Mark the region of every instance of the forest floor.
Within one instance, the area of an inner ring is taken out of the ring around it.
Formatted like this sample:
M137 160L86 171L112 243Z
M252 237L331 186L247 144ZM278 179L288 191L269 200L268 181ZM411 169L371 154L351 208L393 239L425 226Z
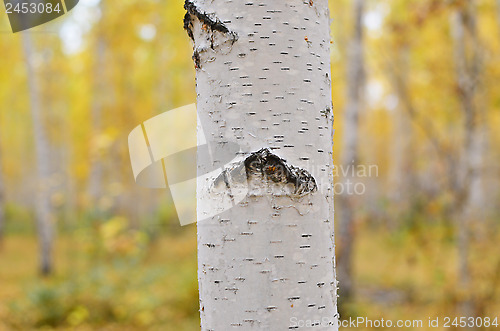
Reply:
M55 274L43 279L36 274L37 256L37 244L34 235L16 234L7 235L0 250L0 330L26 330L38 328L46 330L195 330L199 329L196 271L196 230L194 226L183 229L176 235L161 235L141 246L138 237L122 231L115 225L98 232L99 241L88 233L62 234L57 239L55 249ZM358 229L355 253L355 300L342 309L348 314L342 317L363 317L373 320L423 320L424 328L405 328L405 330L424 330L429 318L455 317L458 300L467 293L457 291L456 254L452 231L442 226L407 229L396 233L364 226ZM486 238L476 240L471 248L471 265L477 316L500 317L500 257L497 250L490 250L500 238L497 233L489 233ZM361 326L355 330L373 330Z

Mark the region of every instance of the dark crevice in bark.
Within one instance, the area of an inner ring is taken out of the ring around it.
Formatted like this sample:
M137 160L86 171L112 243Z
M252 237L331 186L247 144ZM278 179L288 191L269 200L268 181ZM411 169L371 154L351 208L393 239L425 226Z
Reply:
M274 154L268 148L264 148L256 152L251 153L243 162L230 169L226 170L218 177L214 180L214 186L226 189L235 184L250 183L250 189L255 188L256 183L265 187L273 186L273 192L277 194L277 192L284 193L291 197L301 197L317 191L317 185L313 176L306 170L287 164L287 161Z
M332 109L330 107L326 107L325 109L320 111L321 115L327 119L328 120L332 119L332 123L333 121Z
M195 64L195 68L197 69L201 68L201 61L200 52L196 50L194 50L192 57L193 60Z
M244 160L247 177L249 179L255 179L255 178L285 185L292 184L294 187L293 195L304 195L313 192L317 190L316 182L312 175L307 171L291 165L288 165L285 160L272 153L266 147L256 152L252 153Z
M187 12L184 17L184 28L193 42L195 42L194 29L194 20L197 19L202 25L202 29L208 33L208 37L210 41L210 49L215 50L216 46L214 41L216 31L225 35L228 36L231 46L238 38L237 33L229 30L226 25L219 20L214 14L208 14L199 8L190 0L186 0L184 6ZM202 50L195 49L192 57L195 64L196 69L201 69L201 58L200 54Z
M195 16L199 21L208 29L213 33L215 31L230 35L233 42L237 40L237 34L229 30L224 23L223 23L216 17L212 14L208 14L200 10L194 3L189 0L186 0L184 6L187 12L184 18L184 28L187 32L190 38L194 41L193 24L193 20Z

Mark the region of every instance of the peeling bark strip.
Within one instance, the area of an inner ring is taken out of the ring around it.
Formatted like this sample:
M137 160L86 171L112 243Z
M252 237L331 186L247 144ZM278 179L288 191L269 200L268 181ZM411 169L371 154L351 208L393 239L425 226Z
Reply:
M334 261L332 126L333 122L330 71L330 41L328 1L315 0L313 6L305 0L263 1L189 0L186 4L187 16L185 22L186 29L194 41L195 56L204 67L196 72L198 117L207 141L211 141L211 154L206 156L198 150L197 159L198 274L201 323L202 331L305 329L297 321L329 321L320 330L337 331L336 287ZM227 168L222 155L236 162ZM238 144L239 151L229 151L228 144ZM214 169L226 169L222 174Z

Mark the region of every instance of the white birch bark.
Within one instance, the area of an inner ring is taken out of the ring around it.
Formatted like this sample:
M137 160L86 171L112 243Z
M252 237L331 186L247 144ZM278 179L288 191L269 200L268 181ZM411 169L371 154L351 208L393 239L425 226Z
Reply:
M357 166L358 158L358 145L359 135L358 131L359 123L359 115L363 102L365 86L364 44L363 31L363 20L365 0L356 0L352 2L352 10L354 18L354 25L349 47L347 69L347 97L343 123L344 127L342 144L343 143L341 160L343 169L350 169ZM339 196L340 208L339 230L338 271L340 286L340 300L348 301L352 295L352 251L355 238L353 231L354 209L352 196L349 196L347 188L355 179L350 177L351 171L347 171L346 177L342 178L340 183L343 188L342 192Z
M241 149L239 156L247 162L262 156L259 171L245 165L252 189L244 199L219 215L206 219L203 211L207 205L221 206L236 184L230 180L219 195L209 188L216 184L214 175L205 182L198 181L198 252L201 325L202 330L270 330L303 329L301 322L312 321L329 322L333 325L322 324L321 330L336 330L336 286L334 268L333 211L332 132L333 119L331 94L329 15L327 0L311 1L292 0L271 2L194 0L186 2L185 26L194 41L194 57L197 69L198 114L207 140L212 142L212 159L198 155L198 175L204 174L224 165L220 161L228 143L238 143ZM303 182L274 177L272 164L310 179L311 174L317 186L317 191Z
M29 94L35 144L37 181L35 196L36 219L39 239L40 269L41 274L46 275L51 273L53 268L52 259L53 229L52 218L52 209L50 201L50 189L49 185L50 175L50 149L46 129L44 125L42 102L40 95L39 85L36 74L33 62L34 50L30 32L22 32L23 49L26 62L27 73L27 77L29 88Z

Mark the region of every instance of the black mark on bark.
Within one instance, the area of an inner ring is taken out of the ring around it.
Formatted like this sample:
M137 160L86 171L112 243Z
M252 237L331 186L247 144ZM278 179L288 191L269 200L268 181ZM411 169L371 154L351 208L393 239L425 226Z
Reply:
M184 19L184 28L187 32L190 38L195 42L194 27L195 20L199 21L201 25L201 29L206 32L206 36L210 44L210 48L214 51L216 47L215 40L216 31L226 36L228 42L232 45L238 39L238 35L234 32L230 31L225 24L220 21L215 15L204 12L199 8L190 0L186 0L184 6L186 13ZM195 48L195 50L192 58L195 64L195 69L201 69L202 58L201 57L201 53L207 50L201 47Z
M313 192L317 191L317 185L313 176L306 170L287 164L287 161L274 154L268 148L264 148L256 152L251 153L242 163L238 164L231 168L226 170L218 177L214 180L214 186L226 190L227 184L234 185L245 183L249 184L249 191L255 191L261 187L272 187L271 194L286 195L293 197L301 197Z
M193 53L192 58L195 64L195 68L197 69L201 68L201 59L199 51L195 50Z
M187 32L190 38L194 41L193 24L194 18L197 18L202 24L203 28L212 33L211 34L213 40L213 34L216 30L221 33L229 35L231 42L234 43L237 39L237 34L229 30L224 23L223 23L216 17L212 14L208 14L202 11L190 0L186 0L184 6L187 12L184 18L184 28ZM214 48L213 42L211 47Z
M293 187L292 195L304 195L316 191L317 189L316 181L308 171L287 164L285 160L272 153L267 148L263 148L247 157L245 161L245 167L248 179L263 179L272 182Z

